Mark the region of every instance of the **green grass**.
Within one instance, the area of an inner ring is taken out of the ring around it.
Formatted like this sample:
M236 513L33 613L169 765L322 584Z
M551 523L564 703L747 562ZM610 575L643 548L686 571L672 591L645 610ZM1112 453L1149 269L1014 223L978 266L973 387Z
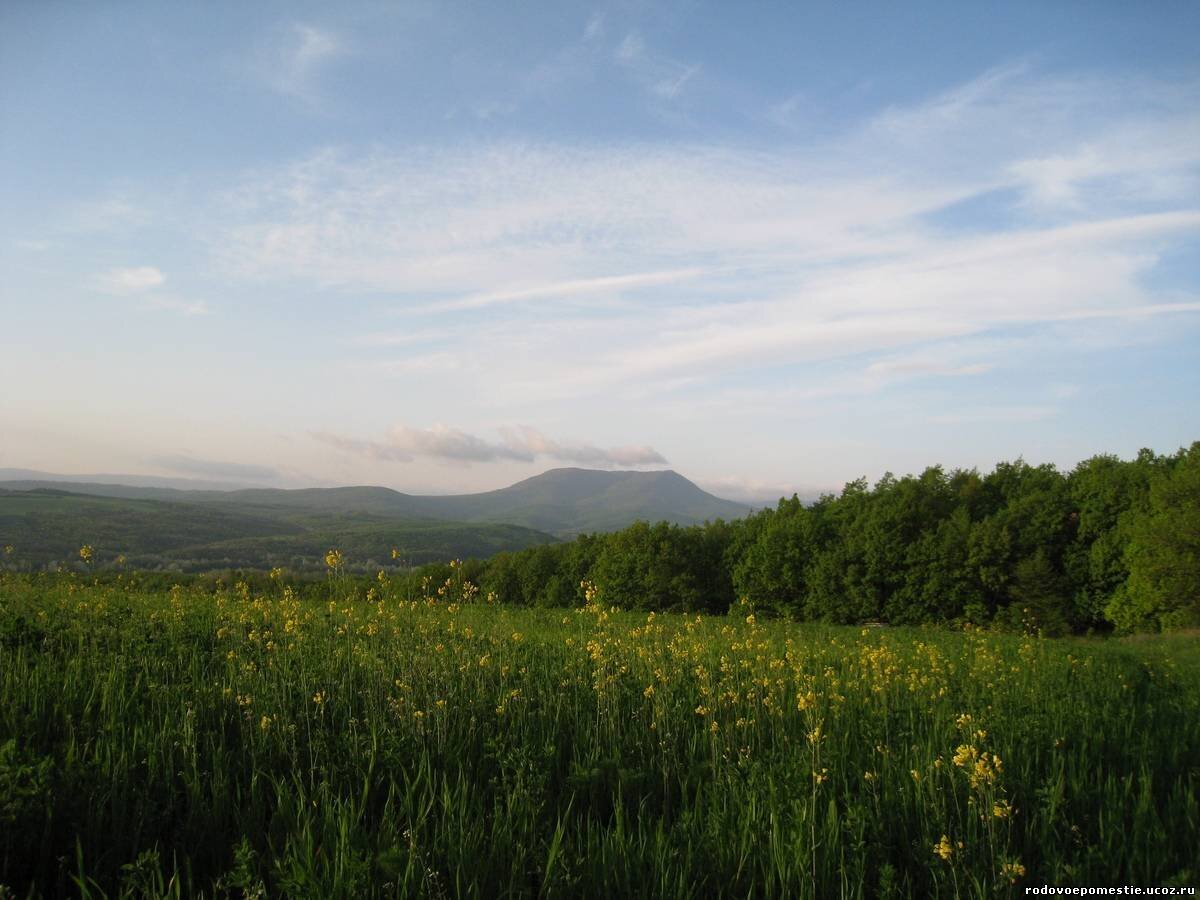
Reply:
M329 602L299 602L280 584L266 597L239 590L151 594L76 578L0 574L0 878L20 896L456 896L1018 896L1022 885L1195 884L1200 878L1200 652L1194 636L1120 641L1053 640L935 630L847 629L728 618L631 615L604 609L600 599L576 610L518 610L462 601L464 586L452 582L427 602L403 603L382 583L370 602L343 599L335 578Z

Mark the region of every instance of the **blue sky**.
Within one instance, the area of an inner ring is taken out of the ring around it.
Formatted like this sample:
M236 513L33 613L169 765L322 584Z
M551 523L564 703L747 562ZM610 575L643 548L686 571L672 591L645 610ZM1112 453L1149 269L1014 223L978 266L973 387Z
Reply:
M863 4L592 3L498 4L7 4L0 17L0 465L73 473L126 472L284 485L375 483L421 493L495 488L554 466L672 467L722 495L759 499L932 465L985 468L1017 456L1067 467L1098 452L1170 451L1200 437L1200 6L1193 3Z

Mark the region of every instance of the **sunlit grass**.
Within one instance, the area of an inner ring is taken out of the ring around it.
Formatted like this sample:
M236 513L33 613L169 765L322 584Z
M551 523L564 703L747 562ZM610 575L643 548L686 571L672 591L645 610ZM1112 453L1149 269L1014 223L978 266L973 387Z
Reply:
M180 588L161 595L69 576L0 576L0 881L23 892L160 895L419 896L994 896L1027 884L1194 884L1200 833L1200 656L1194 638L1117 641L1054 641L977 632L832 628L763 621L747 608L731 617L636 615L609 609L590 587L575 610L517 610L489 603L459 579L428 588L426 599L403 602L383 575L365 600L349 598L334 559L327 602L300 601L277 572L268 595L238 585L216 593Z

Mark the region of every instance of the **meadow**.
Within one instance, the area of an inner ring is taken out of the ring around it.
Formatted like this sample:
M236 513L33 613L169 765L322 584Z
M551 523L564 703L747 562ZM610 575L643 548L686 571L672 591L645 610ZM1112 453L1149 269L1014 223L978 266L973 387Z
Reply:
M382 574L368 593L341 577L334 557L326 600L300 600L280 572L260 591L241 584L146 590L130 575L102 582L80 574L0 574L0 884L0 896L190 896L789 897L1020 896L1023 885L1196 885L1200 874L1200 649L1194 635L1058 639L949 628L858 628L769 620L745 605L721 617L623 612L586 584L572 609L515 608L491 602L456 570L412 596Z

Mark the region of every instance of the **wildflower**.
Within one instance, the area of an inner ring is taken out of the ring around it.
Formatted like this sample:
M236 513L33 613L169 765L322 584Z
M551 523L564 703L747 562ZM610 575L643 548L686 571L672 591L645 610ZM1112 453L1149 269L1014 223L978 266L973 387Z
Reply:
M644 697L649 698L653 697L655 690L654 685L648 685L643 692Z
M878 776L872 771L866 770L863 775L865 781L869 783L874 782Z
M1009 882L1015 884L1017 880L1026 874L1026 868L1018 861L1013 861L1002 864L1000 872L1001 876L1007 878Z
M340 550L334 549L330 549L325 556L325 563L330 570L336 570L342 568L344 561L344 557Z
M957 747L953 758L954 765L965 768L973 764L978 757L978 750L973 746L964 744Z
M267 732L269 729L271 724L271 720L269 716L263 715L260 720L260 728L263 732Z
M992 813L995 818L1006 819L1010 817L1012 813L1012 808L1009 802L1005 800L999 800L994 803L992 809Z
M92 546L85 544L79 549L79 555L82 561L89 564L91 563L94 555L94 550Z
M915 782L919 783L922 779L922 774L916 769L911 769L910 772L911 776Z
M933 845L933 853L944 861L952 860L955 850L947 835L943 834L938 842Z
M326 699L326 693L323 691L318 691L312 696L313 703L319 707L323 707Z

